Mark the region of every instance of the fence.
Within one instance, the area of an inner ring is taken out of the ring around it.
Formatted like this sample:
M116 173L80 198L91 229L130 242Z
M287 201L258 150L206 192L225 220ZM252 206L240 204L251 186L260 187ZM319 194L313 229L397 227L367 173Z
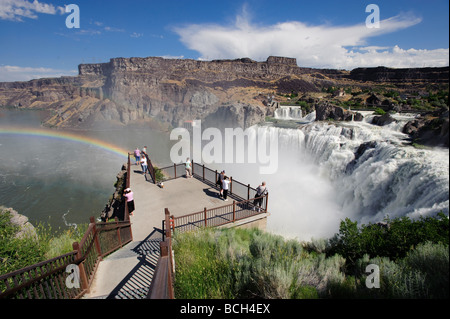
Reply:
M267 213L268 193L266 195L248 200L240 201L235 200L231 203L227 205L211 208L210 209L204 208L204 210L190 214L177 217L171 216L171 224L168 224L164 221L163 225L164 229L168 228L172 228L173 231L193 231L203 227L215 227L220 226L264 213ZM261 200L262 202L261 208L255 204L256 200Z
M256 197L256 189L250 186L250 184L244 184L236 180L235 181L232 176L230 178L229 193L227 194L231 195L238 200L248 200ZM199 164L192 161L192 173L194 177L198 179L211 186L215 186L217 180L219 176L219 172L217 170L213 170L207 167L203 164ZM160 168L161 172L165 175L163 181L167 181L181 177L185 175L185 164L175 164ZM153 173L149 173L154 177L154 169L152 165ZM149 170L150 172L150 165Z
M201 227L213 227L223 225L263 213L267 213L268 201L268 194L256 198L256 189L235 180L231 176L230 180L229 195L234 201L230 204L203 210L203 211L177 217L172 216L167 208L165 210L165 217L162 223L163 233L163 240L160 244L160 256L155 271L147 298L150 299L174 299L174 294L173 282L175 270L174 265L172 247L172 236L175 231L191 231L199 229ZM213 187L217 187L216 182L219 176L218 170L212 170L201 164L192 163L192 173L194 177ZM185 174L185 164L174 164L160 169L165 177L164 181L179 178Z
M172 249L172 233L170 227L164 231L164 235L165 239L160 244L160 257L156 266L149 291L147 297L149 299L174 299L174 293L173 282L175 270ZM165 223L170 224L170 212L166 207L165 212Z
M77 299L88 293L99 263L104 257L132 241L132 232L126 202L124 221L119 221L116 216L115 222L95 222L94 216L90 218L90 223L81 241L73 243L73 251L46 261L0 276L0 298L31 299ZM127 174L124 188L130 187L130 155L128 155Z
M103 257L120 248L124 245L132 241L131 225L129 221L121 221L94 223L94 217L91 217L89 226L81 241L73 243L73 251L63 255L4 275L0 276L0 283L2 286L1 298L34 299L76 299L81 297L88 292L99 263ZM69 265L76 265L75 273L69 278L72 274L67 272ZM75 282L68 283L72 278Z

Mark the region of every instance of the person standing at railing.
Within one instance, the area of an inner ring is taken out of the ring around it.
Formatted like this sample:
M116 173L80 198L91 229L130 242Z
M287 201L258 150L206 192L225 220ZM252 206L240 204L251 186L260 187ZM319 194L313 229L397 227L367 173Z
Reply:
M136 161L135 165L138 165L140 163L140 159L141 153L139 149L139 148L136 147L135 151L134 152L134 156Z
M223 196L223 182L225 174L225 171L224 170L219 174L218 179L216 183L219 187L220 191L219 189L219 197L222 198Z
M145 154L143 154L141 161L141 166L143 174L145 175L147 170L147 158Z
M256 190L256 197L253 204L254 204L253 210L256 210L260 211L262 204L264 196L268 194L268 190L266 186L266 182L262 182L262 184L257 187Z
M126 199L126 203L128 207L128 211L130 215L134 216L135 205L134 202L134 195L130 188L128 188L124 190L124 196Z
M222 182L223 194L223 199L224 201L228 201L227 197L229 188L230 181L228 177L226 176L224 176L224 178Z
M192 176L192 171L191 162L189 158L187 158L185 164L186 178L191 178Z

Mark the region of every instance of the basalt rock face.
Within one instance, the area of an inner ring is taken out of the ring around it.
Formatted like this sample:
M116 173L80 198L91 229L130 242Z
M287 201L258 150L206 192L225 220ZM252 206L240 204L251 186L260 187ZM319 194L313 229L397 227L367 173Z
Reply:
M403 133L410 135L410 136L414 142L428 146L434 146L449 147L449 113L448 110L436 114L425 114L407 123L403 129Z
M362 121L363 117L360 113L346 110L341 107L334 106L325 102L323 102L315 105L316 116L316 120L319 121L335 120L336 121Z
M421 83L425 82L438 83L448 83L449 79L449 67L439 67L431 68L433 67L419 68L397 68L378 67L374 68L356 68L350 72L349 78L353 80L368 82L366 81L375 82L394 83L398 84L405 83Z
M106 63L79 65L79 75L75 77L66 77L18 82L0 83L0 106L9 106L31 109L35 108L51 110L53 115L45 122L48 126L69 127L89 127L103 125L122 125L145 122L161 123L175 127L183 126L184 122L196 119L205 120L209 125L218 127L222 125L247 127L262 121L274 111L274 104L266 102L266 97L279 93L286 94L293 92L320 92L323 88L350 81L353 85L369 80L377 81L385 79L430 78L439 82L446 73L448 82L448 68L431 71L419 69L411 73L393 71L387 68L357 69L351 72L340 70L314 69L298 67L295 59L283 57L269 57L265 62L257 62L247 58L232 60L203 61L187 59L167 59L156 57L146 58L115 58ZM335 118L351 118L344 111ZM324 114L329 119L330 114Z
M254 96L277 92L306 91L319 92L321 81L308 76L312 72L333 75L337 73L324 70L316 70L298 67L295 59L280 57L270 57L264 62L256 62L248 58L233 60L202 61L185 59L180 60L151 57L149 58L116 58L107 63L79 65L79 76L50 79L43 79L26 82L0 83L0 105L28 108L44 108L54 111L53 117L48 120L46 124L63 127L91 126L97 123L110 123L125 124L153 119L178 127L188 120L208 118L210 123L214 125L215 114L221 122L225 114L230 114L232 125L247 127L263 120L269 109Z

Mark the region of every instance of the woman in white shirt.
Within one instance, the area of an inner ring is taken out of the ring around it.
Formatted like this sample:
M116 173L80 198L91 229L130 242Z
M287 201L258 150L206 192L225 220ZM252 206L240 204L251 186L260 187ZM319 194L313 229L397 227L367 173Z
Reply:
M141 167L144 175L146 173L147 169L147 158L145 154L144 154L141 159Z
M192 173L191 162L189 159L190 158L187 158L185 164L186 178L190 178L192 177Z
M223 193L223 197L224 201L228 201L227 197L228 193L229 186L230 182L229 178L226 176L225 176L222 182Z

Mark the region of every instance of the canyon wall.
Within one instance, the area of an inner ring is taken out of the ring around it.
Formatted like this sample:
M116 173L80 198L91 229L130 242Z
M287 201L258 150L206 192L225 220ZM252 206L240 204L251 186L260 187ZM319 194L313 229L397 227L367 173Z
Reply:
M166 59L158 57L146 58L115 58L106 63L79 65L79 76L32 80L27 82L12 82L0 83L0 106L6 106L31 109L35 108L51 110L53 115L47 121L45 125L63 127L91 127L102 123L106 125L124 125L132 123L154 121L174 127L182 126L185 121L196 119L206 120L211 125L220 127L220 124L247 127L264 120L267 115L272 115L274 110L270 98L277 93L306 92L320 92L321 88L333 85L357 85L366 81L380 81L384 79L435 79L442 80L448 72L448 67L436 70L400 71L385 68L381 71L377 68L357 69L351 72L343 70L302 68L297 66L296 59L283 57L269 57L265 62L258 62L248 59L202 61L187 59Z

